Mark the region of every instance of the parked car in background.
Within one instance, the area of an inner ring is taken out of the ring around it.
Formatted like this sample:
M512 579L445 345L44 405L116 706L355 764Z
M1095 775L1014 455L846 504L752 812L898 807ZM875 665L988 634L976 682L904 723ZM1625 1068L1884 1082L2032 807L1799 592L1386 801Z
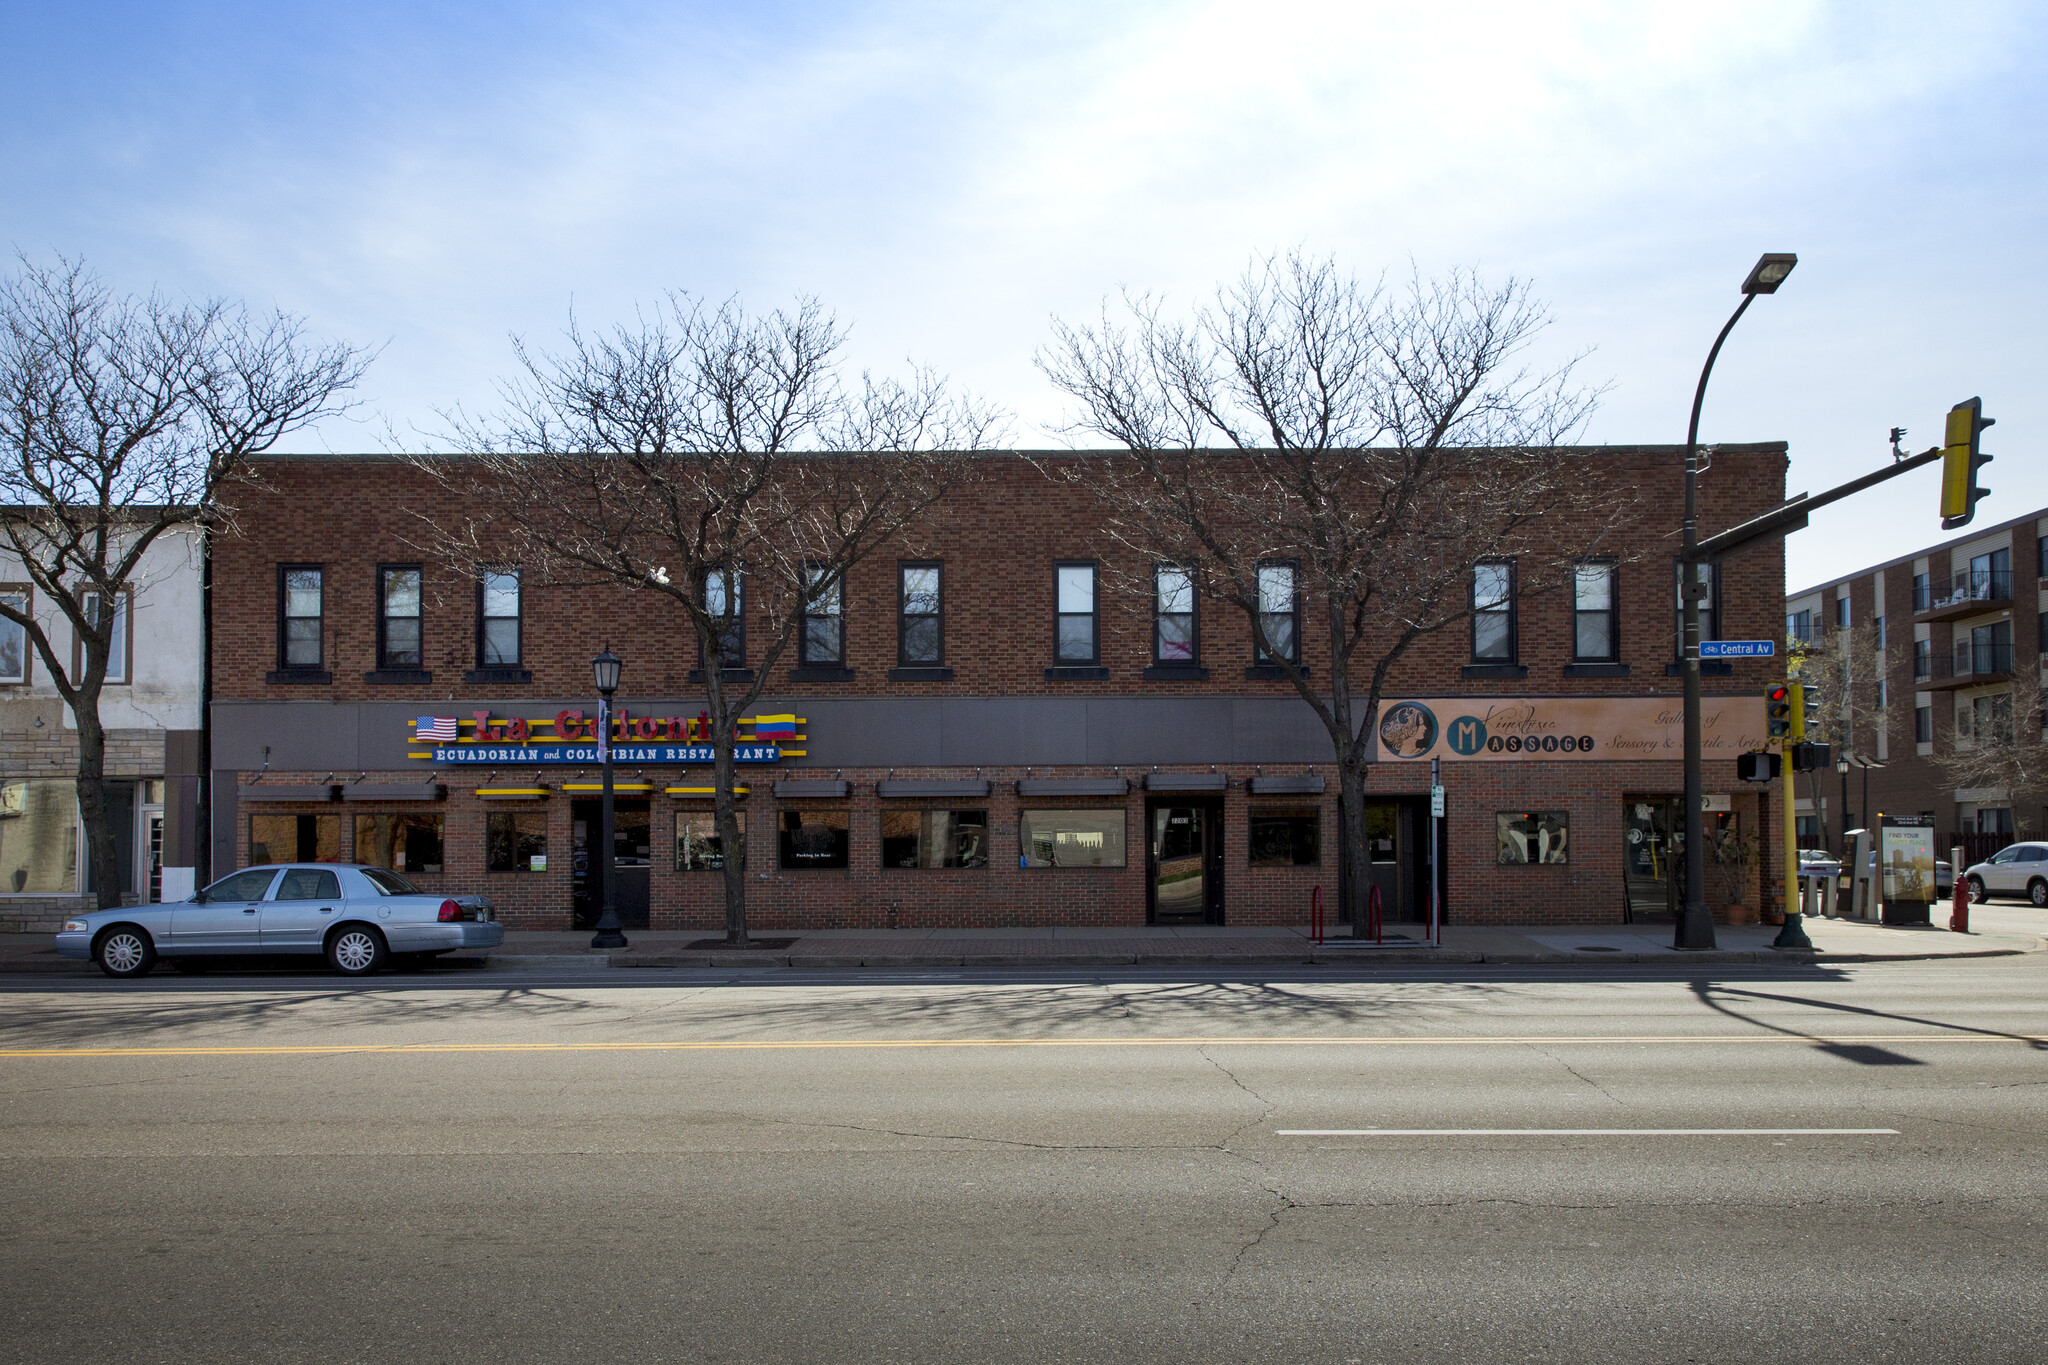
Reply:
M204 966L208 959L251 954L322 955L337 973L354 976L379 972L396 956L423 958L464 948L488 948L502 944L504 931L488 898L476 895L450 897L422 892L393 871L373 866L341 864L263 865L229 874L185 901L101 910L66 921L56 940L60 957L94 960L111 977L138 977L150 971L159 957L188 969Z
M1974 903L1982 903L1993 895L2024 897L2037 907L2048 908L2048 842L2018 842L2000 850L1985 861L1972 865L1965 872L1970 898Z
M1832 877L1838 875L1840 868L1840 861L1824 850L1800 849L1798 853L1800 872L1806 874Z

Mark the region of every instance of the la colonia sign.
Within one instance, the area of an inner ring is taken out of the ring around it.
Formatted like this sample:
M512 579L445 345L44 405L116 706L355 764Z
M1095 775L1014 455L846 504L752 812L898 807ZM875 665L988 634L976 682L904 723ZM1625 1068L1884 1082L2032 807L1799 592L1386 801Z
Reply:
M1676 697L1465 698L1392 699L1382 702L1378 730L1380 758L1390 760L1501 761L1678 760L1683 758L1683 702ZM1727 758L1765 747L1767 731L1764 701L1760 696L1702 698L1702 754Z

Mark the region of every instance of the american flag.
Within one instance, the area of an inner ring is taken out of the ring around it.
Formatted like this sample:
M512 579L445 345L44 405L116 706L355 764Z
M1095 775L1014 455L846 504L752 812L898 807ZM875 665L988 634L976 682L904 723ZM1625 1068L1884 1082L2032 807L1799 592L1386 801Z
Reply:
M422 742L456 742L458 738L458 719L453 717L419 716L416 723L416 740Z

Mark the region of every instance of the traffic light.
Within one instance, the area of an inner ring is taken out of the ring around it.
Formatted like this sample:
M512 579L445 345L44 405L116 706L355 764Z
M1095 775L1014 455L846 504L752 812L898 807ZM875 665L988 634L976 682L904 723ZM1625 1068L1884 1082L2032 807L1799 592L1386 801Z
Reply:
M1766 692L1767 714L1767 732L1771 739L1785 739L1790 733L1792 712L1791 701L1791 690L1789 684L1779 683L1770 687Z
M1979 450L1981 432L1996 421L1982 416L1981 398L1974 397L1950 409L1946 422L1940 506L1943 530L1954 529L1967 525L1973 518L1976 502L1990 491L1976 485L1978 471L1993 458Z
M1793 770L1799 772L1825 771L1831 764L1831 746L1823 743L1802 742L1791 746Z
M1789 696L1788 701L1790 711L1789 726L1786 736L1789 741L1797 742L1805 740L1806 706L1803 685L1796 682L1788 683Z

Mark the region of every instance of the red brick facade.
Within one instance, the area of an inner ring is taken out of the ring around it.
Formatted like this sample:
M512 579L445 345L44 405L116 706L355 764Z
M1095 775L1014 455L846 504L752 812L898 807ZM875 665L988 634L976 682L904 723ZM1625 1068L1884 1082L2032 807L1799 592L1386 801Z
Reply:
M213 573L215 723L232 709L242 730L216 739L216 811L245 861L249 814L326 813L342 817L342 857L353 857L352 815L423 807L356 801L235 808L230 792L276 754L262 784L441 781L446 869L421 883L486 891L515 926L568 925L571 804L558 791L547 800L549 871L487 874L483 864L486 771L403 760L348 772L349 762L294 763L289 756L331 725L385 734L402 712L461 716L563 699L590 708L589 658L607 641L628 663L619 703L637 714L695 714L697 647L678 611L653 595L528 587L522 625L527 684L465 684L476 663L475 586L429 562L422 651L431 680L402 687L374 684L377 566L420 562L417 511L434 507L434 486L406 464L374 459L300 457L266 461L263 488L242 509L243 534L217 543ZM747 772L749 922L756 928L1144 923L1147 899L1145 776L1156 766L1143 755L1127 763L818 766L814 757ZM1285 681L1246 679L1252 644L1245 621L1205 602L1199 633L1206 681L1150 681L1151 602L1104 583L1100 592L1102 680L1052 681L1055 561L1114 558L1089 498L1019 458L992 457L981 482L949 500L902 548L867 560L850 574L845 599L846 681L788 681L795 657L779 659L759 710L796 709L824 699L1273 698L1313 718ZM1657 761L1447 763L1444 890L1453 923L1579 923L1619 920L1622 910L1623 795L1678 792L1678 765ZM1618 547L1622 677L1571 677L1571 603L1563 592L1524 593L1516 632L1526 679L1465 679L1470 636L1460 627L1421 642L1395 672L1391 696L1676 696L1673 585L1681 465L1675 449L1602 451L1618 489L1642 488L1649 513ZM1322 754L1264 762L1266 772L1322 774L1324 794L1284 800L1321 809L1321 864L1307 867L1249 867L1246 818L1259 756L1223 763L1223 900L1228 923L1303 923L1315 886L1334 904L1337 881L1336 773ZM880 810L954 804L988 811L989 867L969 870L883 870L879 856ZM1120 870L1018 868L1017 820L1021 807L1124 807L1128 864ZM724 922L719 876L674 870L675 814L709 805L661 795L660 769L651 803L650 924L712 930ZM890 680L897 663L896 577L898 557L945 563L944 682ZM325 683L278 682L279 564L323 565ZM1709 532L1778 503L1783 485L1783 446L1721 447L1703 484L1703 528ZM1774 545L1723 567L1722 636L1782 640L1782 554ZM785 872L776 867L775 812L783 805L832 806L850 813L849 869ZM1496 863L1495 810L1568 810L1573 859L1564 865L1506 867ZM891 777L988 779L986 801L883 801L874 784ZM1123 798L1019 798L1015 783L1024 777L1126 777L1132 790ZM1707 790L1733 793L1746 832L1763 831L1769 869L1779 826L1734 779L1732 762L1709 762ZM777 801L772 779L839 777L852 785L845 802ZM1383 763L1373 770L1372 791L1418 798L1427 792L1427 765ZM1759 695L1773 674L1771 662L1739 660L1706 691ZM1304 660L1314 678L1328 677L1328 654L1303 603ZM768 629L749 622L749 666ZM320 703L329 709L263 710L277 702ZM1167 760L1160 771L1211 771Z

